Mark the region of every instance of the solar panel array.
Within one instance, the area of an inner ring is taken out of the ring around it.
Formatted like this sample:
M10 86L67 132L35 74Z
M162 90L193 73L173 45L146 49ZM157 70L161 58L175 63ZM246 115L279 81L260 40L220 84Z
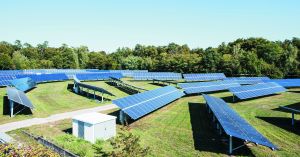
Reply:
M15 88L24 92L35 87L36 86L36 82L34 81L30 78L26 77L27 78L16 79L12 80L11 83Z
M274 82L282 86L287 88L296 87L300 87L300 79L269 79L271 80L266 80L263 82Z
M267 80L271 80L270 79L269 77L228 77L224 79L227 80L232 80L237 82L241 84L255 84L262 83Z
M0 86L7 86L11 85L11 81L15 79L16 79L16 77L11 75L0 75Z
M266 146L270 148L277 149L277 147L261 134L246 121L241 117L228 105L227 105L225 101L219 98L214 97L207 95L203 95L207 104L213 113L224 130L226 134L246 141L248 141L262 145Z
M109 72L122 73L122 75L127 77L131 77L136 73L146 73L149 71L147 70L109 70Z
M187 81L205 81L220 80L224 79L227 77L223 74L225 73L195 73L191 74L183 74L184 79Z
M133 73L133 79L136 80L178 80L182 79L182 77L181 73L165 72L147 72L145 73L141 72L139 73Z
M182 83L178 84L179 87L183 89L186 94L201 93L206 92L210 92L217 91L226 90L231 87L239 87L240 85L240 84L234 81L233 81L225 80L227 81L222 81L204 82L186 83Z
M16 78L23 78L28 77L32 79L34 81L38 83L47 82L58 81L62 81L67 80L69 79L65 73L54 73L52 74L28 74L16 75Z
M274 94L286 91L286 89L278 84L273 82L268 82L270 83L261 83L253 85L249 85L237 87L233 87L229 88L230 93L231 92L240 99L246 99L263 96Z
M34 107L31 102L25 94L25 93L13 87L7 87L7 93L8 99L19 104L27 107L33 109Z
M124 76L120 73L108 72L103 72L99 73L86 73L76 74L77 79L80 80L84 81L91 80L107 80L111 78L112 77L117 78L119 79L123 77Z
M123 111L133 119L135 120L159 108L166 105L171 102L185 95L184 94L184 93L172 86L167 86L165 87L164 87L141 93L140 93L115 100L113 100L113 103L120 107L122 111Z

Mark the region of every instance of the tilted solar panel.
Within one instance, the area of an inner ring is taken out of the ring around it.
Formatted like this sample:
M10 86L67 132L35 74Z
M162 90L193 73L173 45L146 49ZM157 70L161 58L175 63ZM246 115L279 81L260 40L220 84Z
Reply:
M261 83L253 85L249 85L237 87L232 87L228 90L240 99L245 99L257 97L264 96L286 91L286 89L278 84L273 82L268 82L270 83Z
M82 81L89 80L106 80L110 79L110 77L118 78L119 79L123 77L124 76L120 73L110 72L99 72L97 73L84 73L76 74L76 76L78 80L84 80Z
M34 108L34 107L31 102L25 94L25 93L21 91L16 89L17 88L11 87L7 87L7 93L8 99L21 105L23 105L32 109Z
M226 90L231 87L239 87L240 85L240 84L234 81L225 80L227 81L222 81L204 82L186 83L182 83L178 84L179 87L183 89L186 94L200 93L207 92L217 91Z
M262 83L267 80L271 80L270 79L269 77L228 77L223 80L232 80L237 82L241 84L255 84Z
M135 120L159 108L166 105L171 102L185 95L184 94L184 93L172 86L165 86L167 87L163 87L149 91L133 95L115 100L113 100L113 103L120 107L122 111L123 111L127 114L133 119Z
M138 73L133 73L133 79L136 80L178 80L182 79L182 77L181 73L165 72L136 72Z
M35 87L36 86L36 82L31 79L32 78L27 77L26 78L16 79L12 80L11 83L15 88L24 92Z
M215 116L227 135L229 135L243 140L248 141L262 145L266 146L270 148L277 149L277 147L261 134L246 121L241 117L228 105L227 105L225 101L219 98L214 97L207 95L203 95L204 98L207 104Z
M225 73L193 73L191 74L183 74L184 79L187 81L208 81L217 80L221 80L227 77L223 74Z
M113 96L115 96L113 94L104 89L100 87L95 86L83 83L78 82L77 84L80 88L81 87L93 90L106 94Z
M282 86L287 88L294 87L300 87L300 79L269 79L271 80L266 80L263 82L274 82Z

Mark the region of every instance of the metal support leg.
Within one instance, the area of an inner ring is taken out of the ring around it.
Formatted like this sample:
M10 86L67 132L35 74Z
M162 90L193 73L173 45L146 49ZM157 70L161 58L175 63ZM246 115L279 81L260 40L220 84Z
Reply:
M232 136L229 136L229 154L232 154Z
M292 126L294 126L294 112L292 112Z
M101 98L101 102L105 101L104 100L103 97L103 93L102 92Z
M14 117L14 102L10 100L9 103L10 101L10 117Z
M124 112L121 110L120 109L119 115L119 119L121 124L124 125Z

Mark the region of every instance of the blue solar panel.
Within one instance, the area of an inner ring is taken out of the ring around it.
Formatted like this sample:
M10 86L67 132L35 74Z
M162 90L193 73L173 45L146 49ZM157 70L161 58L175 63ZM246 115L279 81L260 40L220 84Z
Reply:
M108 72L102 72L98 73L84 73L76 74L77 79L80 80L106 80L110 79L110 77L118 78L119 79L123 77L124 76L120 73Z
M145 72L147 73L141 72L136 72L138 73L133 73L133 79L136 80L178 80L182 79L182 77L181 73L165 72Z
M203 95L207 104L213 113L224 130L226 134L246 141L248 141L262 145L266 146L270 148L277 149L277 147L261 134L246 121L241 117L228 105L227 105L225 101L219 98L214 97L207 95Z
M0 75L0 86L7 86L11 85L10 81L16 78L14 75Z
M133 119L135 120L159 108L166 105L171 102L185 95L184 94L184 93L172 86L168 86L160 88L133 95L123 98L115 100L113 100L113 103L120 107L122 111L123 111L127 114Z
M192 74L183 74L184 79L187 81L208 81L217 80L221 80L227 77L222 73L194 73Z
M283 87L273 82L269 82L271 83L262 83L253 85L249 85L237 87L233 87L229 88L230 93L231 92L240 99L245 99L257 97L264 96L286 91L287 90Z
M282 86L287 88L296 87L300 87L300 79L269 79L271 80L266 80L263 82L274 82Z
M234 81L214 81L212 82L204 82L186 83L182 83L178 84L179 87L183 89L186 94L200 93L207 92L217 91L226 90L231 87L236 87L240 86L240 84Z
M21 91L16 89L16 88L11 87L7 87L7 93L8 99L21 105L23 105L32 109L34 108L34 107L30 101L27 97L24 92Z
M32 80L33 79L26 77L28 78L15 79L11 81L11 83L15 88L24 92L35 87L36 86L36 82Z
M33 80L38 83L43 82L60 81L68 80L69 79L66 74L62 73L54 73L52 74L22 74L16 75L16 78L23 78L28 77L32 79Z
M223 80L230 80L235 81L241 84L255 84L262 83L267 80L271 80L270 79L269 77L228 77Z
M149 71L147 70L109 70L109 72L122 73L123 76L130 77L134 77L132 76L136 73L146 73Z

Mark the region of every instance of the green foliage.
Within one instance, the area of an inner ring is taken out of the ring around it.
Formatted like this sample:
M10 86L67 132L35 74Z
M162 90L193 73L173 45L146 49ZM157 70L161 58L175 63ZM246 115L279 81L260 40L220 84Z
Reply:
M11 144L1 144L0 147L0 157L29 157L33 156L52 157L59 157L59 155L50 150L45 148L41 146L37 147L27 147L19 146L17 147Z
M65 44L57 48L48 46L48 42L44 42L35 46L26 43L22 44L18 39L13 45L7 42L0 42L0 69L23 69L46 68L86 68L109 69L147 69L151 71L168 71L189 73L206 72L223 72L228 76L232 76L247 75L251 76L258 75L264 75L276 78L294 76L299 76L300 70L300 38L293 38L292 40L278 41L271 41L261 38L250 38L246 39L238 39L227 44L223 43L214 48L210 47L206 49L197 48L191 49L186 45L179 45L172 42L166 46L155 46L151 45L147 46L138 44L132 49L127 47L119 48L111 54L107 54L103 51L95 52L90 52L87 46L81 46L77 48L69 47Z
M121 130L115 138L110 140L110 143L113 149L109 154L114 157L140 157L145 156L150 153L150 151L149 147L147 147L145 148L140 145L140 140L139 136L135 135L128 131L124 128L121 129Z
M82 156L93 156L94 152L90 149L90 143L82 139L76 137L69 134L65 134L57 137L55 137L55 141L57 144L65 149L69 150L77 155ZM78 149L79 148L81 149Z

